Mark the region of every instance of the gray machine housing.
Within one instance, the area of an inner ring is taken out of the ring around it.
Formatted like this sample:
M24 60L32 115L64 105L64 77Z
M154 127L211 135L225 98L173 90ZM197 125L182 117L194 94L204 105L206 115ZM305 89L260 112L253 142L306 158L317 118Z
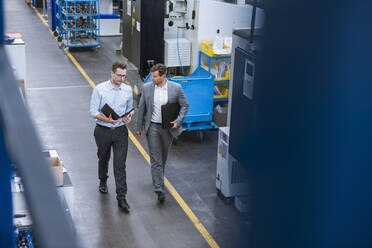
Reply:
M229 146L229 127L220 127L218 137L217 165L216 176L216 187L219 191L224 197L232 197L239 196L247 194L248 185L246 179L248 177L247 172L244 167L241 166L238 161L231 156L228 152Z
M250 197L249 188L249 170L250 164L248 164L246 159L249 155L250 149L247 150L244 144L249 143L253 138L251 135L254 129L255 117L255 111L254 78L256 57L261 48L259 46L262 35L262 30L256 30L252 40L250 39L251 29L236 29L233 33L233 38L232 49L233 53L232 58L232 73L229 86L229 106L227 127L221 127L219 131L216 178L216 188L221 192L224 197L235 197L235 205L239 211L244 212L249 211L249 201Z

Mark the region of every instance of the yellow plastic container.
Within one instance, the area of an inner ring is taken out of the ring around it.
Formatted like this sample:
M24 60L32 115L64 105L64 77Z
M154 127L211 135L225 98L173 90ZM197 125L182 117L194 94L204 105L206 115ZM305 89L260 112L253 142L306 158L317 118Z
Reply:
M201 47L201 51L208 55L208 56L213 57L217 57L230 56L228 55L218 55L214 54L213 47L213 41L202 41ZM224 48L229 48L229 47L224 45L223 49Z
M224 81L228 81L230 78L230 72L227 70L225 70L224 75L224 77L220 78L215 77L215 80L213 81L217 82ZM202 65L202 69L203 68L208 71L208 66ZM213 74L212 71L211 73Z
M230 73L227 69L226 71L225 69L224 76L225 77L219 78L216 77L214 81L218 82L223 81L228 81L230 78Z
M228 88L219 88L221 92L221 95L214 95L213 99L215 100L218 99L223 99L228 98L229 91Z

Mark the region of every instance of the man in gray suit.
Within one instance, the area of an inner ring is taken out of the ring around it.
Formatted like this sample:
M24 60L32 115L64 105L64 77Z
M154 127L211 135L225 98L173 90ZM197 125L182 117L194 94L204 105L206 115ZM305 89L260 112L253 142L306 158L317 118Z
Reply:
M137 121L136 134L141 138L143 130L146 135L148 144L151 166L151 171L154 190L158 197L158 201L162 203L165 199L164 190L164 173L165 165L168 154L173 138L177 137L182 131L181 127L188 110L188 103L183 91L181 85L166 80L167 69L165 65L161 64L155 64L150 70L152 77L152 83L148 83L143 86L137 116ZM179 116L171 123L172 127L170 128L162 128L161 106L168 103L178 103L180 106Z

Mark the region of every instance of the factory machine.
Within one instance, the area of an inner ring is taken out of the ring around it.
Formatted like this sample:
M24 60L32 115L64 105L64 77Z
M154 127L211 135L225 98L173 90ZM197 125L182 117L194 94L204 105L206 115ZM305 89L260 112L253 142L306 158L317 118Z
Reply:
M149 68L155 63L163 62L164 58L164 34L163 30L164 8L164 0L137 0L135 1L127 0L123 2L123 22L122 20L123 30L122 54L139 69L139 74L143 77L148 74Z
M11 188L13 212L13 218L15 241L15 247L32 248L36 247L33 223L31 213L26 201L23 181L18 172L17 169L14 169L11 178ZM55 178L56 188L63 207L64 213L68 220L71 228L74 229L74 226L72 218L73 210L73 186L70 178L63 166L60 158L56 150L47 150L43 152L43 156L48 160L53 161L58 161L59 166L52 166L52 173Z
M233 28L245 26L250 23L252 10L252 6L240 1L233 3L231 1L199 0L125 0L123 3L123 37L122 52L124 56L138 68L140 75L144 78L148 75L149 69L153 64L159 63L163 63L169 68L169 72L173 75L186 76L192 73L197 68L199 52L202 41L214 41L218 30L220 35L224 37L231 37ZM258 27L263 24L258 20L256 24ZM262 11L258 10L257 15L263 15Z
M229 86L229 99L228 126L219 129L219 139L217 157L217 163L216 186L220 193L225 197L234 197L236 207L243 212L249 211L249 175L249 167L254 167L250 154L250 145L254 144L255 121L256 115L255 102L256 98L255 91L255 78L256 62L261 50L263 34L262 29L254 29L255 10L252 16L251 28L237 29L233 30L233 42L232 48L233 52L232 59L232 71L231 82Z
M216 183L216 187L221 195L225 198L230 198L247 194L247 189L248 185L246 180L248 176L247 170L229 153L230 133L230 127L220 127L219 130L218 141L217 164Z

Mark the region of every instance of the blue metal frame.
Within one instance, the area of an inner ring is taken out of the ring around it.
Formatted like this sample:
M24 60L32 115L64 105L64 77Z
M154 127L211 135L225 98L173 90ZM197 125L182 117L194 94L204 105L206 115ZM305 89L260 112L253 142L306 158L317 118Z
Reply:
M0 220L1 218L0 227L0 247L14 247L14 239L13 235L14 231L13 226L13 215L11 193L10 179L11 177L11 161L9 157L4 136L3 128L0 122L0 194L1 198L0 211Z
M49 26L53 32L56 30L57 22L57 16L58 8L56 2L56 0L50 0L48 7L48 22Z
M99 15L100 19L120 19L120 15L116 13L112 13L114 14L101 14Z
M16 243L20 242L24 244L22 247L26 247L26 244L28 248L35 248L35 245L33 237L33 233L31 228L23 228L19 230L18 229L18 234L15 241ZM20 246L16 244L17 246L14 247L20 247Z
M57 14L58 30L58 34L61 39L62 43L67 47L100 47L100 5L99 0L57 0L58 16ZM68 27L68 21L72 19L76 21L79 17L88 17L90 20L89 24L89 28L81 28L77 27L77 22L75 21L74 27ZM76 13L76 3L81 2L86 2L89 7L89 14ZM78 32L86 32L87 36L83 42L76 39ZM69 13L65 10L71 7L74 9L74 13ZM74 40L70 41L70 34L74 34L75 37ZM97 13L93 12L94 5ZM95 27L92 26L95 25Z
M203 67L201 65L201 60L203 56L207 57L208 59L208 72L211 73L212 62L213 60L226 59L231 59L231 56L224 56L212 57L205 53L201 51L199 51L199 67ZM225 80L227 81L215 81L214 84L216 85L220 84L229 83L229 80ZM215 99L214 102L224 102L228 100L228 98L225 98L221 99Z
M212 57L205 53L201 51L199 51L199 65L201 65L201 58L202 56L206 56L208 59L209 60L208 65L208 69L209 69L208 71L210 72L212 60L225 59L231 59L231 56L226 56Z
M4 27L3 23L4 25L3 9L3 2L4 1L0 0L0 45L3 44L4 31Z

